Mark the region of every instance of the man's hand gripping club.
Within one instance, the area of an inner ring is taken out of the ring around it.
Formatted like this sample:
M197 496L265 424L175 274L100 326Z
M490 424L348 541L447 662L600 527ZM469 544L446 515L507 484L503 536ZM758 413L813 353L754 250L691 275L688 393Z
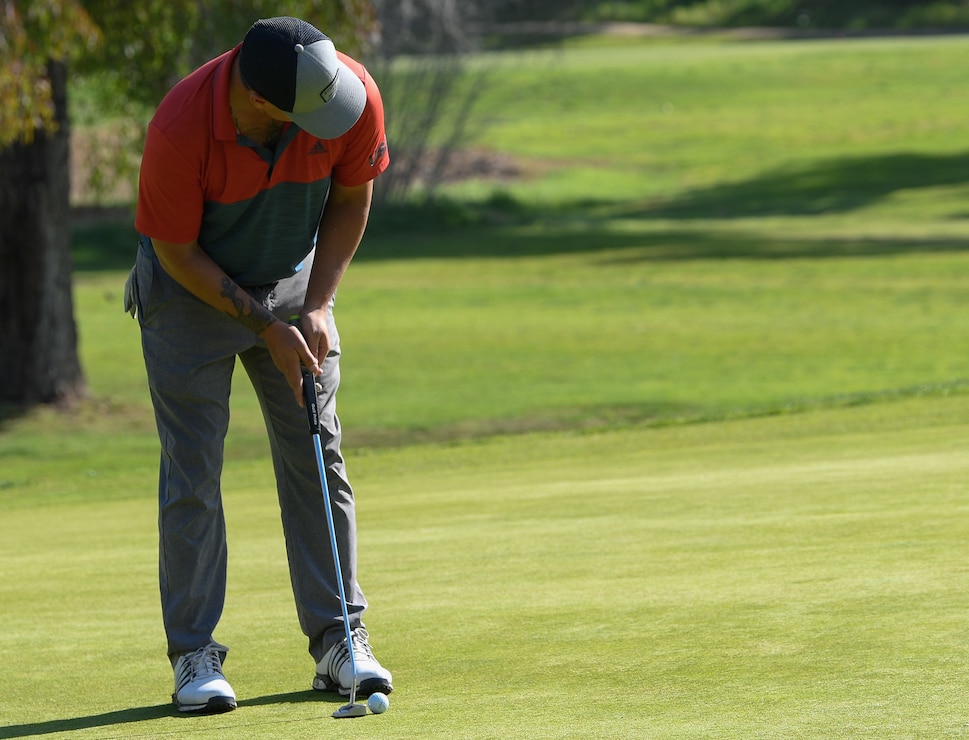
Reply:
M320 374L322 370L316 356L311 350L302 333L298 318L288 323L274 321L261 335L265 342L275 365L283 375L294 394L294 398L300 407L304 407L304 377L308 376L311 380ZM313 380L314 388L318 385Z

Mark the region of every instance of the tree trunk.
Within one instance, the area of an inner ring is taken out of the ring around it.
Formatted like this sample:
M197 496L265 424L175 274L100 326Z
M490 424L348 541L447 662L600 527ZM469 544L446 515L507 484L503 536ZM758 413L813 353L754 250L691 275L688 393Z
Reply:
M73 308L70 212L69 207L70 180L69 161L70 134L67 117L66 65L56 62L48 62L48 76L56 112L57 131L50 133L38 129L31 143L16 143L0 151L0 401L28 406L43 403L70 403L86 395L86 387L79 359Z

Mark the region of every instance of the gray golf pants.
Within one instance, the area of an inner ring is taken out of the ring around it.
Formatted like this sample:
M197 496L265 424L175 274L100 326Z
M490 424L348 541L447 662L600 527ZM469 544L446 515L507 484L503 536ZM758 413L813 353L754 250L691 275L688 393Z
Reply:
M170 659L210 643L222 613L226 591L227 545L221 486L224 444L229 420L230 383L237 355L254 386L266 424L273 462L291 580L300 624L309 641L309 651L317 662L345 634L317 464L305 411L296 404L293 393L261 340L235 320L195 298L162 269L147 238L142 240L132 278L132 296L140 322L144 355L161 447L159 485L160 585L163 617ZM361 617L368 604L356 581L356 535L354 501L340 450L341 434L335 398L340 379L339 342L331 308L329 315L332 349L322 365L320 404L321 438L351 629L362 626ZM312 260L311 254L300 273L275 285L248 291L284 321L301 310Z

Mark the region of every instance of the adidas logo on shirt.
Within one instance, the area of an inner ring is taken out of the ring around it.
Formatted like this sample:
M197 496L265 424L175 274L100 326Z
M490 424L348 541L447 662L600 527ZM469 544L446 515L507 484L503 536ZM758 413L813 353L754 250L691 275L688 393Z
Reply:
M314 145L308 152L309 155L314 155L327 153L327 149L322 142L318 140Z

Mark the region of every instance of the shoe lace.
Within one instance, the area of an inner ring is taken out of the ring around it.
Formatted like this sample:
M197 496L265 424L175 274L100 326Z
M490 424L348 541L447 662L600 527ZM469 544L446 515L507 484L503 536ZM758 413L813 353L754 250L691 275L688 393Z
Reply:
M202 677L216 675L223 678L222 667L222 659L219 649L212 644L198 649L192 653L185 655L180 667L177 682L177 690L181 689L188 684Z
M373 652L368 640L369 634L364 628L358 628L351 632L354 654L354 658L357 663L363 660L375 660ZM330 663L330 674L336 676L343 664L349 660L349 653L345 638L334 653Z
M362 627L352 632L354 656L358 661L361 657L365 659L374 660L373 652L368 640L369 635Z

